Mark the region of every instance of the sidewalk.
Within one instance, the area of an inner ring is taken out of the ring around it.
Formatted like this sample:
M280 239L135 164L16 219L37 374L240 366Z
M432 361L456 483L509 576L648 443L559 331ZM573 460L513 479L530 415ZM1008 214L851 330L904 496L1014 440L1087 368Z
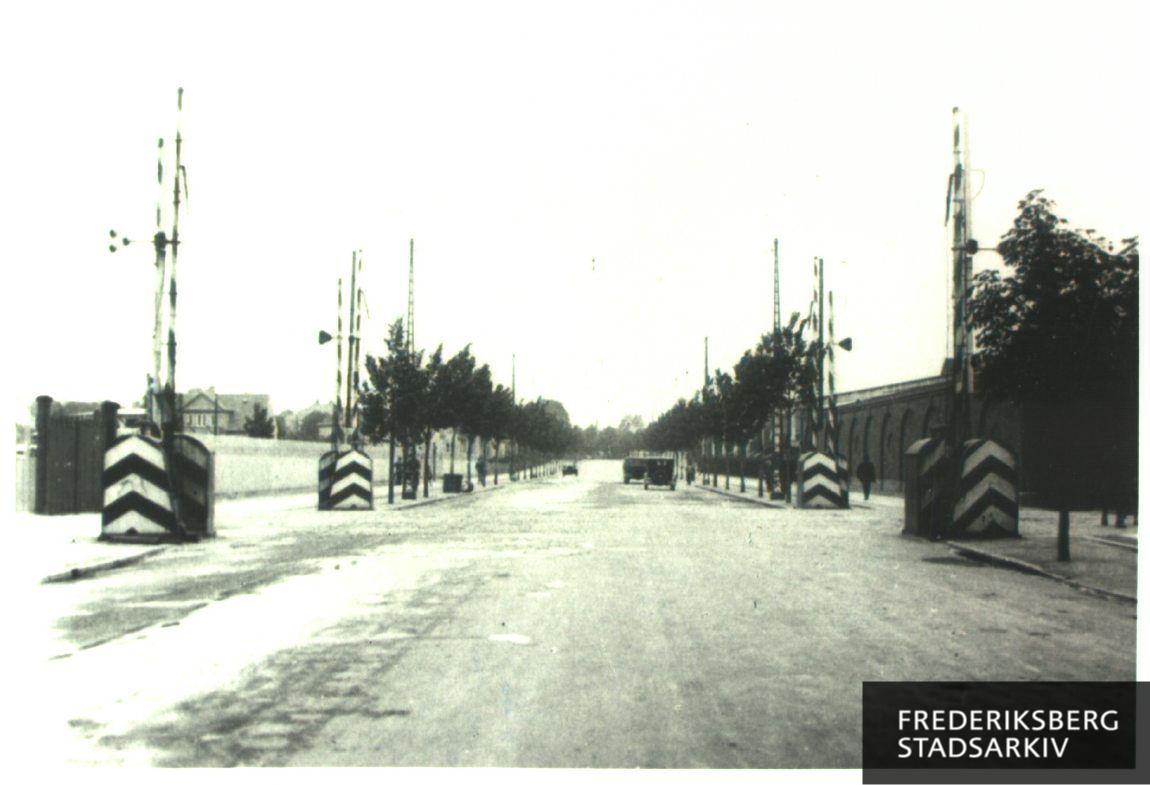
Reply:
M965 556L1061 581L1073 586L1126 601L1137 602L1138 527L1128 524L1126 528L1116 529L1112 512L1107 527L1100 526L1101 511L1071 512L1070 543L1071 562L1057 561L1057 511L1023 506L1020 511L1019 538L947 541L945 545ZM862 493L851 493L851 508L880 511L901 527L905 501L901 496L875 494L863 501ZM708 491L783 510L789 505L780 500L771 501L766 494L760 499L757 495L757 479L747 478L747 492L740 494L738 476L730 477L731 490L725 490L725 475L718 475L718 487L695 485Z
M67 515L46 516L17 511L9 516L7 526L7 550L12 556L10 568L17 584L46 583L72 580L137 563L178 545L112 543L98 541L101 530L101 515L96 512ZM279 511L315 509L317 502L316 492L289 493L216 500L214 515L217 534L253 538L273 529L266 520L252 518L259 514ZM505 476L501 476L499 486L494 485L490 476L486 487L476 484L473 493L444 494L440 488L430 488L429 498L423 498L421 487L419 499L401 500L398 486L394 505L387 505L387 484L375 486L375 513L389 514L533 481L523 480L513 483Z
M1020 512L1019 528L1021 537L1017 539L954 541L949 543L950 547L964 555L1056 579L1074 586L1132 602L1137 600L1137 551L1138 527L1114 528L1112 515L1109 528L1100 526L1100 511L1071 512L1070 541L1070 562L1057 561L1057 530L1058 512L1051 510L1023 507Z

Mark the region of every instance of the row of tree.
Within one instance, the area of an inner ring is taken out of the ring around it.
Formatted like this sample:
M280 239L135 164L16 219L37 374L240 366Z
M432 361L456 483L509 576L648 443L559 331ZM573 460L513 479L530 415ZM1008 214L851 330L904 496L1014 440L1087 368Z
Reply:
M642 440L647 450L696 451L700 444L706 442L715 445L729 463L733 450L745 464L748 443L765 429L777 415L789 412L799 405L810 407L817 404L818 363L823 347L817 340L809 340L803 335L811 321L795 313L778 332L765 335L750 349L745 352L730 373L718 369L690 400L681 399L647 426Z
M978 394L1017 405L1034 446L1030 472L1044 494L1065 509L1073 495L1132 510L1137 498L1138 370L1138 239L1130 237L1117 246L1091 230L1076 230L1055 213L1054 204L1038 190L1019 201L1017 218L996 247L1005 270L989 269L976 275L969 299L969 323L976 336L975 368ZM817 406L818 358L825 347L803 336L809 322L795 314L779 334L767 335L743 355L730 374L718 371L691 400L681 399L649 425L638 441L648 449L693 451L706 440L721 446L726 457L734 445L744 459L747 442L777 413Z
M477 442L483 456L489 444L494 450L496 484L501 446L512 442L515 446L511 459L511 470L553 459L572 449L574 434L564 408L555 402L541 399L523 404L515 402L511 389L493 382L489 365L479 364L468 346L446 359L441 344L429 356L408 346L401 319L389 327L383 353L366 355L367 381L360 393L360 435L374 443L388 442L402 451L403 467L418 466L414 452L421 450L425 496L428 484L428 463L433 435L440 431L451 431L450 473L455 473L455 444L460 436L466 445L467 481L471 483L471 464Z

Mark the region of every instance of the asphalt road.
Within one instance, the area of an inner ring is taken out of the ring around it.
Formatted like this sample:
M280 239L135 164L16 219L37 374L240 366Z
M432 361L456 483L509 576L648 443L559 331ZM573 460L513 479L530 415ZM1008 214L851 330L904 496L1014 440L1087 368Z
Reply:
M25 730L61 760L95 764L639 767L859 767L862 681L926 679L1131 679L1135 670L1135 611L1128 605L1083 594L1055 582L958 559L944 546L901 537L897 510L860 503L848 512L770 509L680 485L675 492L619 483L619 463L583 463L579 478L556 478L402 512L330 513L254 503L233 521L221 521L218 541L173 550L133 567L79 582L38 587L31 601L42 624L35 641L40 697Z

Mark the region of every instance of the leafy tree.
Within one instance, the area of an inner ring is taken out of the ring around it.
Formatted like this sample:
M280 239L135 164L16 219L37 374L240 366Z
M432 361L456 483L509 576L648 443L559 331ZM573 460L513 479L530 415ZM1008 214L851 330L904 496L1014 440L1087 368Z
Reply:
M419 420L419 436L423 449L423 489L425 498L429 496L431 442L435 432L450 426L449 413L447 409L444 371L443 348L441 343L430 356L423 370L425 377L425 397Z
M1012 401L1023 410L1027 432L1044 442L1033 453L1044 465L1028 467L1036 477L1045 478L1047 490L1064 513L1075 496L1090 495L1089 478L1100 476L1087 468L1096 466L1115 483L1101 489L1106 500L1129 510L1136 495L1138 382L1138 239L1126 239L1119 250L1091 230L1073 230L1054 212L1055 204L1036 189L1019 202L1019 214L997 247L1007 271L988 270L975 275L969 315L978 349L974 357L977 384L988 396Z
M632 433L638 433L644 429L644 422L642 416L633 413L622 418L619 425L619 430L623 432Z
M323 424L331 419L332 415L328 412L318 411L314 411L306 415L301 422L297 435L298 439L309 441L320 441L320 429Z
M386 354L381 356L368 355L366 361L368 380L361 394L361 433L373 443L380 443L386 439L389 444L389 474L395 463L394 454L397 442L403 449L403 467L409 466L411 445L421 436L422 418L427 396L427 376L422 367L422 352L412 352L407 348L401 319L397 319L390 327L385 343ZM389 480L389 502L393 493L392 484Z
M272 438L275 434L275 422L269 415L267 409L259 404L255 404L252 417L246 419L244 425L244 431L248 436L256 438Z
M775 414L788 412L798 406L813 408L817 405L816 391L818 344L805 341L803 334L808 322L795 313L779 332L762 336L752 350L746 352L735 367L733 377L719 370L690 401L681 400L661 415L644 431L643 440L650 448L660 450L693 450L702 446L706 469L714 469L713 461L707 457L716 442L724 444L724 453L729 459L729 446L738 445L741 461L745 465L747 441Z
M498 482L498 465L500 445L510 437L515 413L515 406L510 390L499 383L494 388L486 400L481 422L481 435L492 442L494 450L493 466L495 474L494 479L496 486Z
M485 430L485 418L487 405L493 390L490 368L485 364L475 370L467 381L460 403L460 427L465 436L467 448L467 483L471 484L471 463L475 439L482 436Z
M442 424L452 430L450 462L450 472L455 474L455 463L456 445L458 433L464 430L473 411L471 400L473 393L473 376L475 372L475 360L468 345L445 362L438 377L437 388L439 392L443 415Z

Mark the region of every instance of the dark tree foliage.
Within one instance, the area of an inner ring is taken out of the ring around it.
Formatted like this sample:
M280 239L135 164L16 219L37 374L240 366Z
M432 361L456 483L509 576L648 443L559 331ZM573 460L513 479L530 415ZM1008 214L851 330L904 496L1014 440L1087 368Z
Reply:
M1085 462L1100 462L1116 484L1100 490L1108 502L1128 502L1136 476L1138 363L1138 239L1125 240L1118 249L1091 230L1073 230L1054 211L1054 203L1035 190L1019 203L1019 214L997 248L1007 269L1005 275L993 270L975 275L969 316L978 349L974 357L977 384L986 394L1019 404L1032 433L1045 441L1038 453L1050 464L1041 471L1056 493L1071 494Z
M244 431L248 436L258 438L272 438L275 434L275 421L270 417L266 408L256 403L252 417L246 419L244 425Z
M379 443L392 437L401 445L413 444L420 436L428 387L428 376L422 367L422 352L411 352L407 348L401 319L390 325L388 337L385 341L386 355L380 356L368 355L366 359L368 379L360 398L362 435L373 443Z
M402 320L397 320L390 326L383 353L366 357L367 380L361 393L361 434L370 441L377 443L393 438L405 451L422 444L426 463L431 438L435 431L450 429L466 436L469 458L474 438L490 440L496 445L514 438L524 451L523 458L553 458L575 449L575 433L562 406L556 402L541 400L518 407L506 386L493 384L490 368L486 365L477 366L469 345L445 361L441 345L432 353L424 365L423 352L412 352L406 345Z
M1019 204L1020 214L997 247L1009 272L1004 276L996 270L981 272L975 277L970 316L979 349L974 359L981 383L989 391L1018 403L1092 403L1102 401L1135 401L1137 394L1138 248L1136 239L1127 240L1119 252L1091 231L1075 231L1053 212L1054 203L1034 190Z
M299 440L314 441L320 440L320 428L326 422L331 420L332 414L320 411L313 411L304 417L300 424L298 435Z
M510 437L516 409L510 390L501 384L496 384L487 400L482 413L480 429L480 435L484 438L491 440L497 452L499 446Z
M776 414L799 405L815 406L817 343L808 343L802 336L807 324L796 312L777 334L764 335L752 350L747 351L735 366L733 376L718 370L706 386L689 401L681 400L657 418L645 431L643 442L652 450L691 450L697 448L703 438L741 447Z

